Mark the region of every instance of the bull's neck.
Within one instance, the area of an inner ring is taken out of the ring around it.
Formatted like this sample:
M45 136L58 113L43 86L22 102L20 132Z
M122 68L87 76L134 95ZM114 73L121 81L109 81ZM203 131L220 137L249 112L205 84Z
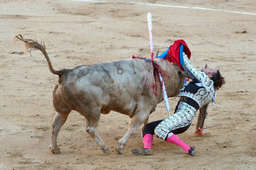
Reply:
M159 66L159 70L161 74L164 81L165 86L168 97L173 97L178 95L180 89L183 87L184 83L184 77L181 73L181 71L179 67L165 60L159 59L158 59L155 61L158 66ZM163 97L161 96L161 100L163 100ZM162 93L162 89L160 94L163 95Z

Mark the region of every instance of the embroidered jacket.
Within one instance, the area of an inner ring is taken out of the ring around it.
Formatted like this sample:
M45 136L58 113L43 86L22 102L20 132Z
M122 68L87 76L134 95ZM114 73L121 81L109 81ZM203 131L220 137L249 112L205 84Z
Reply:
M198 70L194 68L190 61L185 54L183 55L184 59L184 70L192 80L193 81L189 83L184 86L185 87L181 89L179 95L177 96L184 96L192 99L199 105L199 109L200 108L205 105L210 103L212 100L214 103L216 93L214 87L214 83L205 73Z

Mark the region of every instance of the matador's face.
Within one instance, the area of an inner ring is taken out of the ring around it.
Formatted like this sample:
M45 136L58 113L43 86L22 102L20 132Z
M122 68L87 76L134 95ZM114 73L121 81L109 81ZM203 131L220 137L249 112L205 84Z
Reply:
M217 70L213 68L208 67L207 64L202 68L202 70L201 71L205 73L207 75L209 76L207 77L212 77L213 74L217 72Z

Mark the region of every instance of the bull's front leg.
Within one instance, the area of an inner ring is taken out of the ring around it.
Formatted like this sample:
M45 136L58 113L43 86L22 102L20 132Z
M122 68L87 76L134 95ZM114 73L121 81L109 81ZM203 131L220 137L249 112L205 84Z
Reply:
M116 149L116 151L120 154L122 154L124 151L124 146L128 139L132 134L136 133L137 130L141 124L148 120L149 112L145 112L145 110L143 111L137 112L135 115L130 121L129 127L127 131L122 138L118 141L118 145Z

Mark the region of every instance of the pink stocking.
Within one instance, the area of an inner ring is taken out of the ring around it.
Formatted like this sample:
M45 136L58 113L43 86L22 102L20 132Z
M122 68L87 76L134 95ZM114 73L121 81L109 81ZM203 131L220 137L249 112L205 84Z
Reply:
M179 137L174 134L172 134L172 135L167 137L166 141L170 143L174 144L181 147L187 154L190 149L190 146L183 142Z
M149 149L153 148L152 147L153 136L150 134L145 134L143 138L144 144L144 148Z

